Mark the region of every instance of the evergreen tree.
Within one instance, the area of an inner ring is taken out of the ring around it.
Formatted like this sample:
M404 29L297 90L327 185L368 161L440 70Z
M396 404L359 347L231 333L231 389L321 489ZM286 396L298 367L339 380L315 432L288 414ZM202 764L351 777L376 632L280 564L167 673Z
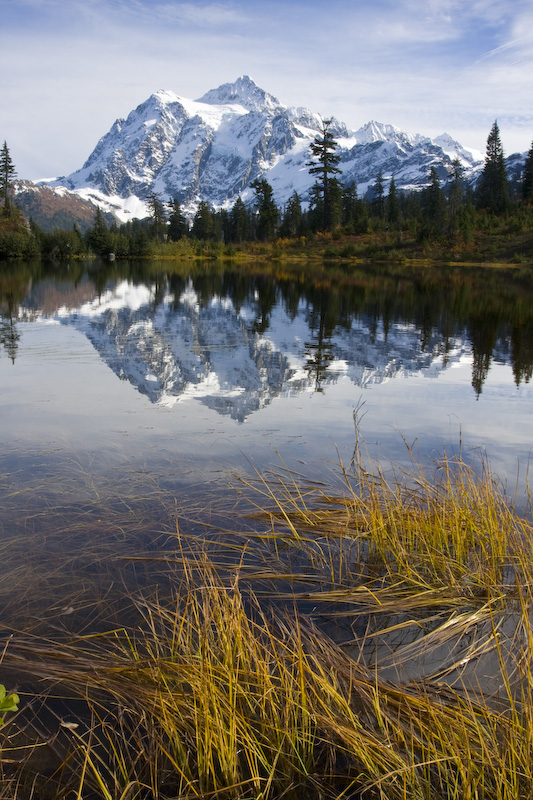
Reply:
M112 250L112 239L101 210L97 208L92 226L86 230L86 240L89 247L93 252L101 256L108 255Z
M457 157L452 163L452 170L450 175L450 179L448 187L448 213L450 232L453 236L457 232L460 215L460 210L464 204L464 190L463 179L464 169L459 159Z
M310 228L314 231L320 230L323 228L324 216L324 207L321 187L319 183L315 182L312 186L309 193L309 207L308 220Z
M422 238L433 238L442 234L444 226L445 216L445 202L443 193L440 184L440 180L437 171L435 167L431 167L429 177L430 182L428 187L423 190L422 199L423 225L421 233Z
M496 213L504 211L508 208L509 200L508 179L505 164L503 147L501 143L499 129L497 122L495 120L487 140L485 163L479 186L478 197L480 207Z
M223 243L227 241L229 230L229 216L226 209L219 209L218 211L214 211L213 215L214 227L214 239Z
M360 205L357 195L357 187L355 181L353 181L348 185L343 187L342 196L342 224L348 233L355 233L357 221L359 217Z
M340 161L340 156L335 153L338 145L330 131L331 120L324 120L322 124L322 133L316 137L310 147L312 160L307 163L310 175L317 175L321 193L323 218L322 223L323 230L330 230L341 222L338 218L339 212L338 202L340 191L339 182L334 176L342 172L337 166Z
M526 158L523 175L522 192L523 199L527 202L533 202L533 142Z
M16 175L15 168L12 161L6 141L5 140L0 152L0 198L3 203L3 213L7 216L11 215L13 208L12 196L13 186L13 181Z
M169 216L169 220L167 229L168 237L171 241L179 241L184 236L188 234L189 230L187 222L181 211L180 204L177 198L173 198L168 202Z
M191 234L194 238L207 241L208 240L214 240L216 237L216 229L213 211L206 201L201 201L194 218L191 230Z
M229 230L230 232L229 241L239 243L251 239L251 222L249 212L245 204L240 195L239 195L232 208L229 217Z
M279 213L278 209L273 199L273 191L271 186L266 179L256 179L250 185L255 192L255 205L257 213L257 237L261 240L266 240L271 239L275 236Z
M375 183L372 188L374 196L372 200L372 213L381 220L383 220L385 216L385 206L384 189L383 176L381 171L379 171Z
M328 204L329 204L329 209L327 213L328 221L328 230L333 230L339 227L342 223L343 193L343 189L342 185L338 179L334 178L330 180Z
M388 223L392 226L396 226L399 222L400 216L400 207L396 187L394 176L392 176L390 182L386 205L387 219Z
M167 224L165 214L165 208L163 203L154 191L147 196L147 201L150 213L151 225L151 231L152 237L160 241L166 238L167 232Z
M146 225L144 220L133 219L132 221L127 223L127 231L129 243L129 254L138 257L145 257L149 255L150 248L150 244Z
M302 213L300 197L295 190L289 199L285 208L282 223L280 229L280 234L283 236L291 237L299 235L301 231L302 219Z

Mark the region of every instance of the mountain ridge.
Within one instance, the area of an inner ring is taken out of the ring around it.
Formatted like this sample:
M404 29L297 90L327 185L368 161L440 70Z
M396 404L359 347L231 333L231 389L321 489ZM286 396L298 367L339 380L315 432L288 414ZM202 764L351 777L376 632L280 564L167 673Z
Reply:
M230 208L240 194L247 203L254 199L250 184L257 178L264 178L271 183L277 204L283 206L295 190L306 204L314 179L308 172L309 146L322 127L322 116L305 107L286 107L275 97L259 87L249 76L243 75L235 81L210 90L197 100L191 100L166 89L157 90L124 119L118 119L100 140L81 168L67 176L44 182L51 187L62 187L116 215L121 221L148 215L146 200L153 191L164 200L176 197L187 215L192 218L201 200L216 208ZM485 163L482 154L464 146L445 133L435 138L403 132L393 125L372 120L355 131L333 117L329 129L337 141L342 183L356 182L359 196L370 192L379 172L384 176L385 188L393 175L398 191L420 189L427 184L430 168L434 167L442 180L446 180L455 157L460 160L467 180L475 181Z

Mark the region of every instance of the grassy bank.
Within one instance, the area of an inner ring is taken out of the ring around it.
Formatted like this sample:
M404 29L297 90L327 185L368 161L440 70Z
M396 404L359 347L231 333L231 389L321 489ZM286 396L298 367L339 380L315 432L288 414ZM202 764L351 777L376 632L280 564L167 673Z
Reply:
M153 243L149 255L159 259L220 260L231 262L259 262L270 261L289 262L336 261L359 263L368 261L381 262L415 262L463 264L531 264L533 260L533 234L528 230L522 231L502 230L495 232L476 231L468 242L443 240L421 241L405 232L383 231L359 235L346 234L341 232L318 234L291 239L279 238L270 242L250 242L239 244L225 245L220 242L201 242L189 239L166 243Z
M533 794L533 697L531 604L533 580L533 526L516 511L485 462L470 466L460 458L442 458L429 475L415 463L410 473L385 472L368 462L357 448L351 466L339 468L328 485L308 485L285 471L238 482L247 511L226 528L210 523L203 536L167 531L150 553L142 553L112 525L121 547L106 553L105 536L91 543L81 582L72 560L60 580L48 561L49 575L39 574L41 594L55 595L56 614L37 612L36 596L27 597L28 580L13 542L4 544L5 603L1 681L20 695L20 711L7 716L1 735L3 777L1 798L258 798L388 798L517 800ZM126 583L122 570L138 571L137 589ZM26 612L13 600L26 585ZM54 553L54 534L49 531L46 548Z

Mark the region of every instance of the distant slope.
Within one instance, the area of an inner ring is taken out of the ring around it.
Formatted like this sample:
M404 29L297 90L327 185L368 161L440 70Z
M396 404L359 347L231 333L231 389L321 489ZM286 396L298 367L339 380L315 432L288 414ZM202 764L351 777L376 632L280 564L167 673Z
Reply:
M17 206L22 210L26 218L34 220L41 230L48 232L58 229L69 229L76 224L82 233L92 224L97 207L96 203L83 199L77 192L72 192L60 187L52 187L45 185L37 185L28 181L17 181L15 198ZM107 221L111 221L114 217L110 214Z

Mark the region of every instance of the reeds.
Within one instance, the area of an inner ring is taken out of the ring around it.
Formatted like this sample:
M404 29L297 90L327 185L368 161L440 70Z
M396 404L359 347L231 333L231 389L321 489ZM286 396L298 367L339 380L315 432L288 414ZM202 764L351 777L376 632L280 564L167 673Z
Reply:
M390 477L356 457L352 469L339 468L336 486L306 485L285 471L246 483L246 497L256 503L255 525L245 532L189 538L177 531L170 548L150 555L155 583L129 590L130 604L122 625L107 629L40 637L34 627L11 638L1 666L7 676L19 675L20 709L1 731L4 777L0 798L105 798L109 800L211 798L262 800L278 798L379 798L383 800L516 800L533 796L533 632L531 624L532 525L513 509L484 461L477 469L458 458L440 460L432 477L419 470Z

